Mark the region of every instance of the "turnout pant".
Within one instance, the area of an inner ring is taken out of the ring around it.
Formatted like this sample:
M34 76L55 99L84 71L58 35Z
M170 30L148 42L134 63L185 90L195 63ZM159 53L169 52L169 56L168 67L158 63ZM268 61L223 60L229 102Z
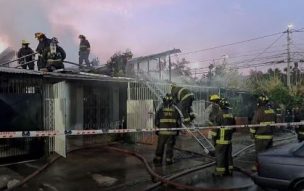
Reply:
M90 66L90 63L88 58L89 56L89 54L86 54L80 53L79 58L79 65L82 66L84 60L86 62L84 63L88 66Z
M24 62L22 62L20 63L22 68L25 69L27 69L27 66L29 70L34 70L34 62L28 63L29 64L24 64Z
M163 157L165 145L167 144L166 155L166 159L168 159L172 160L173 158L173 151L176 140L176 135L160 135L162 134L158 135L158 141L155 155L157 156L155 157L162 159Z
M192 111L191 107L192 107L193 100L194 100L193 96L190 96L188 97L180 103L180 108L184 118L184 122L185 124L189 124L191 121L190 116L190 112Z
M255 138L255 146L256 152L257 154L267 150L272 147L272 144L273 140L271 139L259 139Z
M38 70L39 70L46 67L46 63L44 59L40 56L38 58L37 64Z
M231 174L233 170L233 166L232 149L232 144L216 144L215 147L216 165L215 171L217 175L222 175Z

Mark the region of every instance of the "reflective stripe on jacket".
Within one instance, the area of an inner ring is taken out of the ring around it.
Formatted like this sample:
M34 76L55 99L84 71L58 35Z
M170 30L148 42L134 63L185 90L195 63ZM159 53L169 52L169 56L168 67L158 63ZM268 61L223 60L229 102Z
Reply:
M192 96L192 97L194 96L193 93L191 93L188 89L180 87L173 87L171 91L172 96L174 97L175 101L180 102L181 102Z
M168 107L163 107L158 110L156 114L155 121L155 125L159 128L176 128L180 127L180 116L177 110L172 106ZM171 134L167 132L159 132L159 134L163 134L163 133L167 134ZM177 132L175 131L170 131L175 133Z
M265 106L261 106L256 110L252 123L254 124L269 125L275 123L276 115L273 109L269 108ZM253 133L255 138L258 139L272 139L273 137L273 127L269 126L259 126L261 127L250 128L250 132Z
M213 139L216 144L229 144L231 143L232 135L235 129L227 127L221 127L223 128L215 129L209 131L208 137ZM232 114L228 113L228 111L222 111L225 113L220 112L220 113L222 116L222 121L220 125L233 125L236 123Z

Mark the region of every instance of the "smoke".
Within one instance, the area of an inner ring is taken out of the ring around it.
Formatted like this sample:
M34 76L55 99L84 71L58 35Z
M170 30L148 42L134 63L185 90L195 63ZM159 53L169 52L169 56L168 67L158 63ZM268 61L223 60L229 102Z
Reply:
M61 46L67 51L67 60L72 61L77 61L78 57L78 46L79 42L78 35L83 33L91 43L92 50L92 54L98 56L103 64L115 52L129 48L136 51L143 47L133 43L136 36L129 37L131 33L134 33L134 28L130 26L135 12L153 6L167 3L167 1L147 1L143 2L139 1L107 0L100 1L96 0L85 1L81 0L54 0L50 1L44 0L28 0L26 1L14 0L0 2L0 29L0 43L12 47L16 50L21 47L20 43L23 38L31 42L30 46L35 49L38 43L34 37L34 32L43 32L50 38L54 36L58 38Z

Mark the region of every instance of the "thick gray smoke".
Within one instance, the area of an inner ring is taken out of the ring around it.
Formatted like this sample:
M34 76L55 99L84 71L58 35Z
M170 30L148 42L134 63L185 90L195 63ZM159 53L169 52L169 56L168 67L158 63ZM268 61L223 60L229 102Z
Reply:
M36 49L38 43L34 36L34 32L43 32L50 38L54 36L58 37L61 46L66 50L67 54L67 59L72 61L76 61L75 58L77 58L77 50L78 46L76 41L77 37L77 33L72 28L67 25L62 25L60 30L57 30L58 25L53 24L51 18L52 18L50 10L54 8L47 3L48 2L43 0L39 1L35 0L29 0L25 1L15 0L6 1L2 0L4 1L0 1L0 16L1 20L0 25L1 30L0 33L0 41L11 47L15 50L18 50L21 46L21 40L25 39L31 43L30 46L32 49ZM52 1L49 2L59 6L61 4L56 0Z

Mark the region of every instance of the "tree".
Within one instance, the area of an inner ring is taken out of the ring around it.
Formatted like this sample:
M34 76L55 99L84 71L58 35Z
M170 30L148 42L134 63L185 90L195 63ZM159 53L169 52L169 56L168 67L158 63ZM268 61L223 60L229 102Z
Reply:
M172 69L171 71L173 75L178 76L182 75L183 76L191 77L191 72L189 66L188 68L188 64L191 63L184 58L181 59L183 60L177 60L177 62L176 63L172 63Z
M108 75L115 76L125 76L126 72L126 65L128 61L129 60L133 57L133 53L129 50L126 50L124 53L118 52L113 55L108 61L106 65L110 72L110 74Z

